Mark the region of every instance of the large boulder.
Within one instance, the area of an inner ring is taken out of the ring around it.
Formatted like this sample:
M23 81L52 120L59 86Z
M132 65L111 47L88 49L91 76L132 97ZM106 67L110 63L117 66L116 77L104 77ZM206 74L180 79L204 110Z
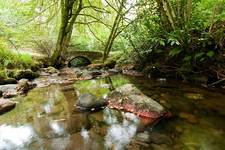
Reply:
M122 86L117 88L109 94L108 98L108 107L118 109L134 113L139 116L144 117L150 118L157 119L164 116L167 112L162 105L155 101L151 98L145 95L138 89L132 84L126 84Z
M9 100L4 99L0 99L0 115L13 109L14 107L15 109L16 103L13 102Z
M80 95L77 101L77 102L76 106L81 109L86 110L95 110L100 109L105 106L107 105L107 101L103 99L97 99L97 97L92 94L86 93L81 95Z

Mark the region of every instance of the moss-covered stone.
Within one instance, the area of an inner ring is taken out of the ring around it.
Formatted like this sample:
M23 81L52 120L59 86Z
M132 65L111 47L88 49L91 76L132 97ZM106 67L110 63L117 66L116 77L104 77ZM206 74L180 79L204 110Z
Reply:
M8 78L3 80L3 84L16 84L17 82L17 80L13 78Z
M45 68L45 71L50 74L54 74L59 72L58 69L55 68L51 66L47 68Z
M36 73L29 69L25 69L27 70L8 70L7 73L8 77L15 78L17 80L23 79L23 78L31 80L36 78L40 75Z

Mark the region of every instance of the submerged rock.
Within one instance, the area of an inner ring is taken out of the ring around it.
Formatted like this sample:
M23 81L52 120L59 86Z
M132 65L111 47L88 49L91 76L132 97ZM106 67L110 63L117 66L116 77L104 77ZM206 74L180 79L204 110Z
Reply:
M88 110L94 110L99 109L107 105L107 104L106 100L102 99L97 99L97 97L92 94L86 93L87 94L83 94L78 98L76 106L81 109Z
M164 134L156 133L152 132L154 133L151 133L149 137L150 137L151 144L152 143L157 144L162 144L171 145L172 144L172 140L169 136Z
M139 116L141 117L145 117L150 118L157 119L166 115L167 113L163 106L149 97L145 95L132 84L126 84L122 86L117 88L112 92L109 95L107 99L108 99L108 106L111 108L119 109L134 113Z
M13 109L13 107L14 109L16 105L17 104L9 100L4 99L0 99L0 115L9 111Z

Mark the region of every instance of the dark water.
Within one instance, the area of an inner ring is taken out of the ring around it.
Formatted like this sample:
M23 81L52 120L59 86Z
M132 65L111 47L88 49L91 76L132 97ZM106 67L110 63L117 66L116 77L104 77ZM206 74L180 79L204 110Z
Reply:
M18 102L16 108L10 112L0 116L0 149L30 149L34 150L38 149L59 150L102 150L106 149L151 150L171 150L175 149L180 150L221 150L225 149L225 95L215 92L203 89L173 81L159 80L153 80L145 78L134 78L119 75L109 78L75 82L77 83L64 85L56 84L46 87L33 89L26 97L18 97L13 100ZM126 83L133 83L147 95L158 101L173 113L173 117L170 119L162 120L157 124L153 126L147 126L142 123L144 122L135 116L135 115L106 108L100 112L90 113L79 112L74 105L78 96L83 93L90 93L94 94L98 97L105 97L110 90Z

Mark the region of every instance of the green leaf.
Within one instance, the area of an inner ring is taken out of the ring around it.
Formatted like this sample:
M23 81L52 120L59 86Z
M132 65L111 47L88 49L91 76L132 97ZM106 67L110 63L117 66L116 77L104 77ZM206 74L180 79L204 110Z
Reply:
M186 57L182 60L185 61L190 61L192 57L193 56L184 56Z
M199 52L201 53L197 53L195 56L195 59L197 59L201 57L206 53L203 52Z
M208 57L212 57L216 54L215 53L214 51L211 51L207 52L207 54Z
M165 42L160 40L160 42L159 40L160 45L165 46Z
M176 48L172 49L169 53L169 56L174 57L174 56L179 54L182 50L178 48Z

